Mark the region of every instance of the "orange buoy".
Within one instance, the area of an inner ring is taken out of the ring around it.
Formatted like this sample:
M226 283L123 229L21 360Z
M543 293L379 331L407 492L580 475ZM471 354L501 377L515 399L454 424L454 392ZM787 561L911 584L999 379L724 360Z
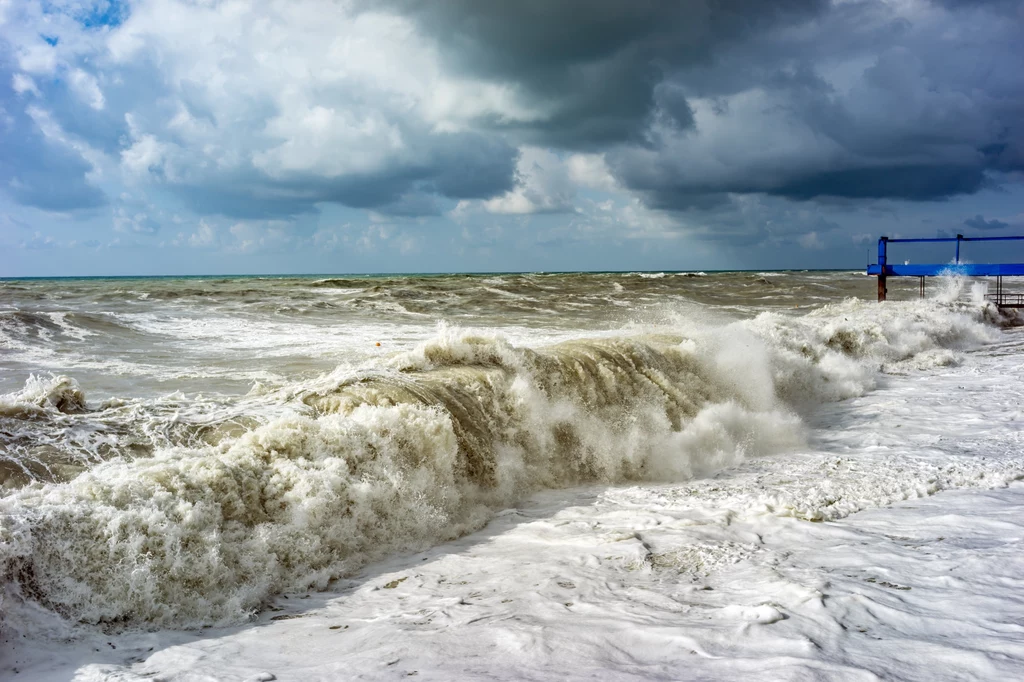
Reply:
M376 346L379 347L381 346L381 343L380 342L376 342Z

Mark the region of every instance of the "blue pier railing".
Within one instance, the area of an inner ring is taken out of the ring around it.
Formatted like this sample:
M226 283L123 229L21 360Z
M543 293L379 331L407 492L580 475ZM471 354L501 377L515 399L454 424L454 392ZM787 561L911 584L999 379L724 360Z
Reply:
M1002 276L1024 276L1024 263L960 263L960 242L1024 241L1024 236L976 237L966 237L959 234L955 237L939 238L892 239L880 236L878 243L878 263L867 266L867 274L877 276L878 280L878 301L886 300L886 277L920 277L922 295L924 290L924 277L945 276L956 274L967 276L997 276L997 292L989 297L1002 307L1022 307L1021 294L1005 294L1002 290ZM887 259L887 248L890 243L936 243L938 242L956 242L955 259L950 263L922 264L888 264Z

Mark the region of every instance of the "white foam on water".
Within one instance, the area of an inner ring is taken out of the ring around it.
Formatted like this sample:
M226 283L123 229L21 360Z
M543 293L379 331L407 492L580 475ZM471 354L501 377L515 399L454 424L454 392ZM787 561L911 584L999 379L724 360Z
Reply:
M40 607L70 623L101 623L108 627L191 627L244 621L280 592L326 587L330 581L392 554L427 547L478 529L496 512L538 490L591 483L680 481L802 450L807 432L803 418L823 403L862 396L877 385L880 371L905 372L952 365L957 352L996 341L998 316L989 305L930 301L876 305L850 300L801 316L764 313L752 320L716 326L691 317L625 334L570 338L552 346L520 345L500 333L443 327L428 340L381 363L373 362L255 396L272 404L297 404L290 414L213 445L161 448L148 458L107 460L65 484L37 484L0 499L0 571L5 577L2 626L24 631L41 628ZM901 479L876 461L878 476L829 476L849 486L803 488L749 501L743 509L809 518L833 518L916 491L924 494L969 483L987 471L1001 481L1016 474L1001 463L988 469L956 465L946 474L930 465L909 466ZM801 482L811 481L826 462L813 458L784 460ZM882 492L859 493L868 479Z
M67 319L67 313L63 312L53 312L46 315L61 329L65 335L79 341L86 341L86 338L97 335L94 331L73 325Z
M674 483L587 487L540 493L495 514L485 530L427 551L389 559L334 585L324 594L291 593L274 601L255 626L188 633L79 634L73 642L15 639L9 657L31 679L288 679L292 674L307 679L364 678L543 680L626 679L916 680L1015 679L1024 663L1020 592L1024 587L1024 485L1012 482L1024 473L1022 336L1018 330L963 356L961 364L921 371L913 378L882 376L877 389L861 397L827 405L807 417L808 444L794 452L750 458L711 477Z

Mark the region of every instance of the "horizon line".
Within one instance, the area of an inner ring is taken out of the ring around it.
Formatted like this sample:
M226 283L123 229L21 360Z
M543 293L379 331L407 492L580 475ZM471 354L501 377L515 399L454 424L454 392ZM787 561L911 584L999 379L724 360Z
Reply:
M623 270L575 270L473 271L418 271L317 273L225 273L144 275L140 274L116 275L50 275L28 276L0 276L0 281L104 279L242 278L244 277L283 278L336 277L372 277L457 276L532 275L597 274L695 274L699 273L714 274L761 272L860 272L861 268L748 268L744 269L720 269L674 270L663 269L641 270L637 269Z

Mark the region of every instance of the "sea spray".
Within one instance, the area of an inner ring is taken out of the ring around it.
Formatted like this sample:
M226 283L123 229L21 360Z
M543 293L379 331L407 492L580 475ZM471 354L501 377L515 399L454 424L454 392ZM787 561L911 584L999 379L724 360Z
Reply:
M324 587L330 580L392 553L425 547L479 528L493 513L535 490L587 482L668 481L704 474L742 459L799 447L803 429L798 414L812 403L850 397L871 389L878 371L935 351L967 348L992 339L988 308L926 301L879 306L849 300L800 317L766 313L750 321L710 329L695 321L610 338L581 338L544 348L517 347L498 334L446 328L416 349L355 372L348 370L284 389L302 408L217 444L157 448L150 457L110 459L63 484L36 484L0 499L0 563L5 627L23 628L38 604L70 621L118 627L189 627L242 621L281 591Z

